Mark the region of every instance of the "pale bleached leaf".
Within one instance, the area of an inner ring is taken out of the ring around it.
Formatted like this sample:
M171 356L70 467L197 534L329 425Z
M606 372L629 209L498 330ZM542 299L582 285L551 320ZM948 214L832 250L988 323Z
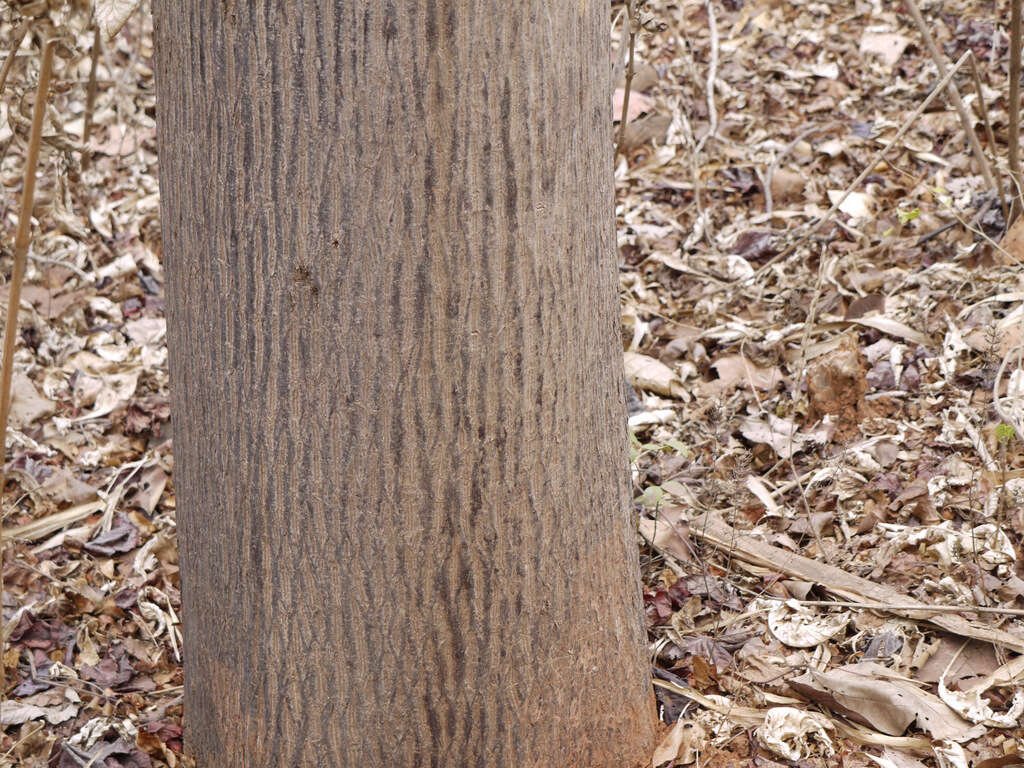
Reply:
M109 41L118 34L127 21L141 4L141 0L95 0L94 10L96 21L104 38Z

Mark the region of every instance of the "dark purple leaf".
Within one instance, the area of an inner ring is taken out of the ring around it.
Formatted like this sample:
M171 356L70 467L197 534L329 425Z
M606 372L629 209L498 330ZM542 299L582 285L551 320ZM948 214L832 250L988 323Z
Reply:
M129 552L139 546L139 535L137 527L133 524L123 515L118 515L114 525L110 531L99 535L86 544L84 548L90 553L109 557L119 553Z
M746 259L755 261L771 257L778 253L776 245L777 238L775 233L769 230L749 230L740 234L732 251L733 254L738 255Z

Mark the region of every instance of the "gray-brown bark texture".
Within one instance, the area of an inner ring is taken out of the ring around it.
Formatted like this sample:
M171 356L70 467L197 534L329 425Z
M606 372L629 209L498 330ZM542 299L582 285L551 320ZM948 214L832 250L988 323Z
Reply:
M204 768L404 767L629 768L648 754L655 720L642 640L636 556L629 522L613 233L606 0L277 0L157 0L156 13L162 189L186 632L186 740Z

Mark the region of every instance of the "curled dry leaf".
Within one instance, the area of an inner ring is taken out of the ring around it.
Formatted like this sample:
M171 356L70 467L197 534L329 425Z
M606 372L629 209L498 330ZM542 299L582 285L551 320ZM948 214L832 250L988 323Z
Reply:
M1021 717L1024 713L1024 691L1017 689L1007 711L999 713L995 712L990 705L982 696L983 690L973 689L969 691L955 691L947 688L944 679L939 680L939 697L953 710L970 722L998 728L1018 728L1021 723Z
M623 354L626 377L633 386L669 397L689 400L689 395L671 368L654 358L637 353L627 352Z
M954 530L949 520L937 525L913 527L884 523L880 525L886 536L896 544L917 547L923 544L926 550L933 554L943 566L947 567L964 562L978 562L983 568L990 569L1015 562L1016 554L1012 541L1003 530L990 523L983 524L968 530Z
M675 765L688 765L696 759L697 751L706 740L706 732L700 724L691 720L679 719L656 749L651 762L652 768L657 768L675 760Z
M969 763L963 748L956 742L949 740L945 740L937 744L933 745L932 749L937 761L939 768L969 768Z
M776 707L769 710L762 725L757 728L758 739L767 748L776 754L788 760L797 761L808 757L820 755L831 756L835 751L830 734L834 729L833 724L821 714L801 710L791 707Z
M847 611L836 614L822 614L809 607L793 601L784 602L776 601L758 601L758 607L768 607L768 626L774 636L785 645L796 648L809 648L817 646L838 634L846 627L850 617Z
M811 432L801 433L794 422L769 414L766 421L755 417L748 417L740 423L740 433L750 442L768 444L780 458L787 459L813 444L826 442L830 433L830 426L826 425Z

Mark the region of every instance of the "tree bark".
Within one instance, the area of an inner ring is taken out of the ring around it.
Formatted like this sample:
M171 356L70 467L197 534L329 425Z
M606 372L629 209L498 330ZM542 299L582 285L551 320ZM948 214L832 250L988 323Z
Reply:
M159 0L155 6L161 173L186 650L186 741L202 768L360 766L627 768L648 757L654 730L653 700L644 655L637 559L629 512L613 229L607 3L594 0L397 0L365 3L348 0Z

